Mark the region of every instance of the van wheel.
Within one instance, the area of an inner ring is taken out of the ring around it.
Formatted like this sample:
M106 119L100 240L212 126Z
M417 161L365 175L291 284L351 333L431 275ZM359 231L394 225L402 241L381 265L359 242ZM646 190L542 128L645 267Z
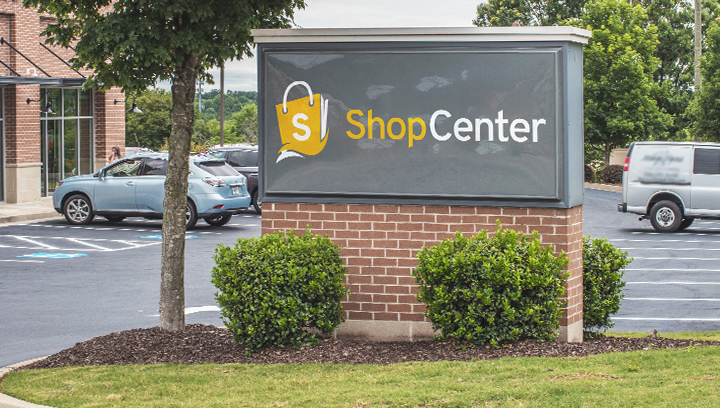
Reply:
M694 220L694 218L685 218L681 223L677 231L682 231L689 227L693 224Z
M665 200L657 203L652 207L650 214L650 220L653 227L656 231L664 233L669 232L673 232L679 229L682 223L683 215L678 205L670 201Z

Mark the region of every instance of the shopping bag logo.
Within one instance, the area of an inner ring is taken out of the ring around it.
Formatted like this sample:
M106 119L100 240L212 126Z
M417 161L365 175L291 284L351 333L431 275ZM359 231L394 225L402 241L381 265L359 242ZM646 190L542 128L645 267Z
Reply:
M319 94L313 94L309 85L303 81L295 81L286 88L281 104L276 105L280 134L282 143L276 163L290 157L302 157L315 155L321 152L325 146L328 134L327 123L327 113L328 101ZM297 85L303 85L308 92L309 96L287 102L287 99L290 89Z

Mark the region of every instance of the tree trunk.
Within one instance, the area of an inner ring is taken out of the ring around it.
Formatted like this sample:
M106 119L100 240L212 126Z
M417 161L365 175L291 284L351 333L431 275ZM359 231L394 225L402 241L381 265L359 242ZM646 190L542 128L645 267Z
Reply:
M199 66L199 57L189 56L173 74L172 96L173 100L171 134L168 142L169 156L166 181L163 213L160 305L160 328L175 331L185 330L185 308L184 283L186 212L188 184L190 144L194 119L194 105L195 89Z
M606 168L609 164L610 157L612 152L612 146L610 143L606 143L605 145L604 158L604 165Z

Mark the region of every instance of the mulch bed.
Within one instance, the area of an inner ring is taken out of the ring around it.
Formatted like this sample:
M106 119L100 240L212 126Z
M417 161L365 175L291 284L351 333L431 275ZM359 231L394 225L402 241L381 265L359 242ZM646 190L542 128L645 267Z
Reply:
M188 364L207 363L294 364L311 363L386 364L413 361L458 361L495 359L503 357L552 357L585 356L611 352L622 352L647 349L672 348L707 345L720 345L720 342L666 339L661 337L635 338L608 337L597 339L588 339L581 343L571 344L550 342L525 341L494 349L479 347L458 348L453 343L432 341L404 342L376 342L324 339L316 346L308 346L300 349L275 347L260 350L248 358L243 347L232 342L232 336L228 330L209 325L191 324L182 332L171 332L157 328L127 330L91 339L25 367L29 369L56 367L70 365L116 365L170 363Z

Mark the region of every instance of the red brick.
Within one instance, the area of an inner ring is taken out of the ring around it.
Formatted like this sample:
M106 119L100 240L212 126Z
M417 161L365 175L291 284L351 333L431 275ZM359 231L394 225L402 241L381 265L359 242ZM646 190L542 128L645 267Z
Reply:
M340 221L359 221L360 219L360 214L356 213L336 213L335 216L335 220Z
M372 213L373 211L373 207L372 205L364 204L352 204L348 205L348 212L361 213Z
M384 312L386 313L375 313L374 316L374 320L379 321L399 321L399 314L397 313L390 313Z
M298 211L298 204L294 203L274 203L273 209L277 211ZM263 216L265 215L264 213Z
M348 284L353 284L357 285L362 284L372 284L373 282L373 278L372 276L360 275L346 275Z
M385 293L385 289L384 285L361 285L359 290L358 291L358 292L367 293Z
M384 222L385 220L385 214L365 213L361 213L360 216L360 220L366 222Z
M424 207L422 206L402 206L398 209L400 213L413 214L423 214L424 212Z
M381 276L372 276L372 283L376 284L389 285L397 285L398 283L398 277L396 276L390 276L385 275Z
M393 267L397 265L397 261L396 259L388 258L373 258L372 261L372 265L374 266L389 267L393 266Z
M298 210L300 211L304 211L314 213L322 213L323 211L323 204L307 203L299 203L298 206Z
M410 287L408 286L391 286L389 285L385 287L385 293L407 294L411 293L410 291Z
M388 248L393 249L398 248L399 242L398 240L374 240L373 243L373 247L376 248Z
M412 312L412 305L406 304L388 304L386 309L390 312L395 312L408 313Z
M400 313L400 321L423 321L425 320L424 315L420 314Z
M373 248L362 248L361 251L361 255L364 257L369 257L373 258L380 257L385 257L385 249Z
M373 302L376 303L397 303L397 295L391 294L373 294Z
M505 215L527 215L528 213L528 209L526 208L520 208L504 207L506 208L502 208L502 214Z
M372 302L372 295L363 293L352 292L348 297L350 301L357 302Z
M386 311L386 306L385 304L373 303L362 303L361 306L361 310L363 311L382 312Z
M348 204L325 204L324 207L324 211L331 212L348 212Z
M373 317L372 313L366 312L362 312L350 311L348 314L348 319L351 320L373 320Z
M386 231L380 231L370 230L368 231L360 231L360 238L365 239L371 240L372 239L386 239L387 237L388 232Z
M400 208L396 205L375 205L374 208L374 212L379 213L398 213L399 209Z
M403 223L410 222L411 215L407 214L387 214L385 217L385 221L390 222Z

